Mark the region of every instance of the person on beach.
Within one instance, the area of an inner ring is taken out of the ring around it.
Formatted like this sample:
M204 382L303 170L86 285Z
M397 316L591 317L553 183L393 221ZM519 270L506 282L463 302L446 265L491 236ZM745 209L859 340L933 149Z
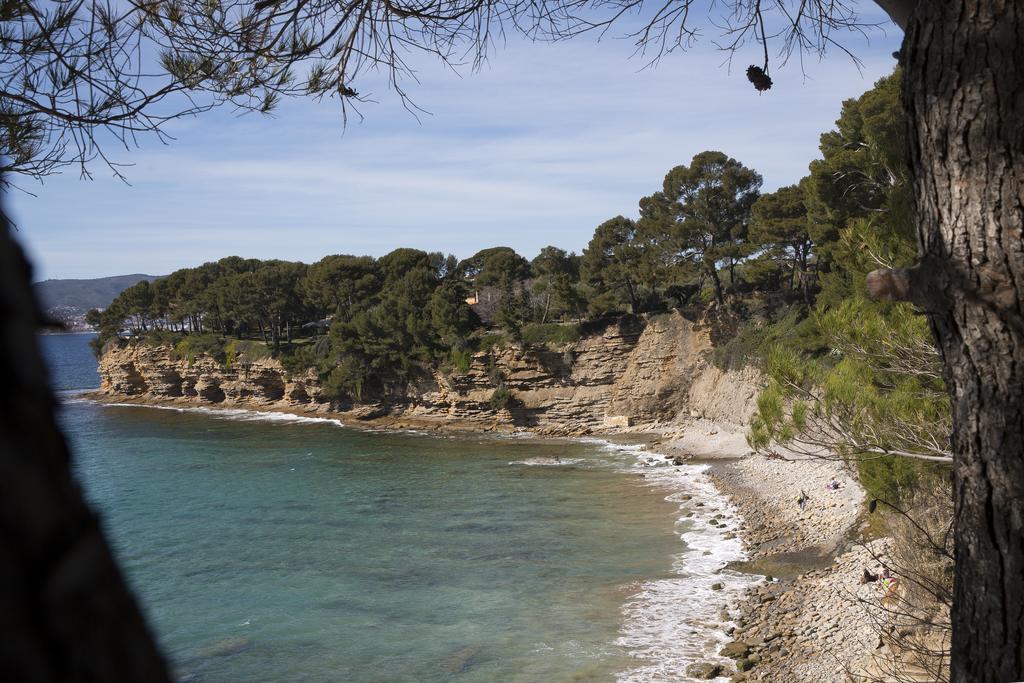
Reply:
M884 592L880 600L881 604L894 603L899 599L898 593L899 579L895 577L889 572L888 568L884 568L879 580L879 584Z
M800 494L797 500L799 506L801 511L804 511L809 498L803 489L801 489Z
M828 490L837 490L841 487L837 479L834 476L827 485Z
M860 584L863 584L871 582L876 582L880 577L876 574L872 574L866 567L863 569L863 573L860 580Z

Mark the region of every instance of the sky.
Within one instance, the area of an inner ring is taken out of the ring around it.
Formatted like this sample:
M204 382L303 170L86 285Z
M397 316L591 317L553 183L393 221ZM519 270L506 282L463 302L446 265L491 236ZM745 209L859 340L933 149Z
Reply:
M530 259L546 244L580 252L601 222L617 215L636 217L639 198L659 190L666 171L704 150L721 150L762 174L765 192L800 180L817 151L819 135L832 127L844 99L857 96L892 71L901 33L893 26L865 38L851 37L846 43L862 61L860 68L839 51L773 69L774 88L759 95L744 77L747 64L760 62L759 48L739 52L730 68L708 40L695 50L669 55L655 68L646 69L627 41L610 38L549 44L513 40L495 50L481 71L456 74L429 63L418 64L420 84L407 84L416 105L430 113L413 117L384 86L358 88L378 102L360 106L364 118L342 126L338 101L288 100L271 117L221 110L172 124L170 144L144 138L138 148L109 150L115 160L126 164L127 185L100 165L93 165L94 180L82 180L74 167L39 184L22 178L5 200L34 266L36 279L97 277L131 273L161 274L230 255L314 262L331 253L381 255L403 246L467 257L486 246L507 245Z

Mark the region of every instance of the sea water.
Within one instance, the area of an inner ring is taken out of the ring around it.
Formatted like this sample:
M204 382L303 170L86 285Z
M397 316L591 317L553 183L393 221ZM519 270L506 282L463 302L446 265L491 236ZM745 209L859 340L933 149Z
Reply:
M344 428L331 421L245 411L200 411L105 405L83 398L82 391L99 386L95 360L88 349L89 334L40 337L62 402L61 421L73 446L75 471L104 524L115 552L179 681L680 681L689 662L711 658L724 637L719 612L749 579L720 569L726 561L743 556L738 544L708 523L713 512L734 527L734 513L696 468L673 468L635 448L602 442L380 432ZM725 591L711 591L711 583L725 581Z

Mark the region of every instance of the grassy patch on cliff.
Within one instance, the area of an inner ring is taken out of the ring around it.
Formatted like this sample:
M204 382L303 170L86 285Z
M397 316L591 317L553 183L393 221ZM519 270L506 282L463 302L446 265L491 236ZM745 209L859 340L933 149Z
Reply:
M214 334L191 334L181 338L173 347L173 357L184 360L190 365L200 356L207 355L222 363L224 362L224 340L221 336Z
M521 333L521 341L527 345L543 345L560 347L578 341L581 337L581 332L579 326L575 324L543 323L534 323L523 326Z

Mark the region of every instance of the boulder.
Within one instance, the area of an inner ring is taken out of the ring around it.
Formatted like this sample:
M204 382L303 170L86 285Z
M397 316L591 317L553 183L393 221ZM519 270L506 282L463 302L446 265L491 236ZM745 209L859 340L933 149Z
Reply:
M693 678L706 680L718 677L723 672L723 667L719 664L705 662L701 662L690 665L686 671L687 675Z
M719 654L724 657L732 659L738 659L746 657L750 652L750 645L743 641L735 640L725 645L720 651Z
M755 662L747 658L736 660L736 666L738 671L743 672L748 671L755 666Z

